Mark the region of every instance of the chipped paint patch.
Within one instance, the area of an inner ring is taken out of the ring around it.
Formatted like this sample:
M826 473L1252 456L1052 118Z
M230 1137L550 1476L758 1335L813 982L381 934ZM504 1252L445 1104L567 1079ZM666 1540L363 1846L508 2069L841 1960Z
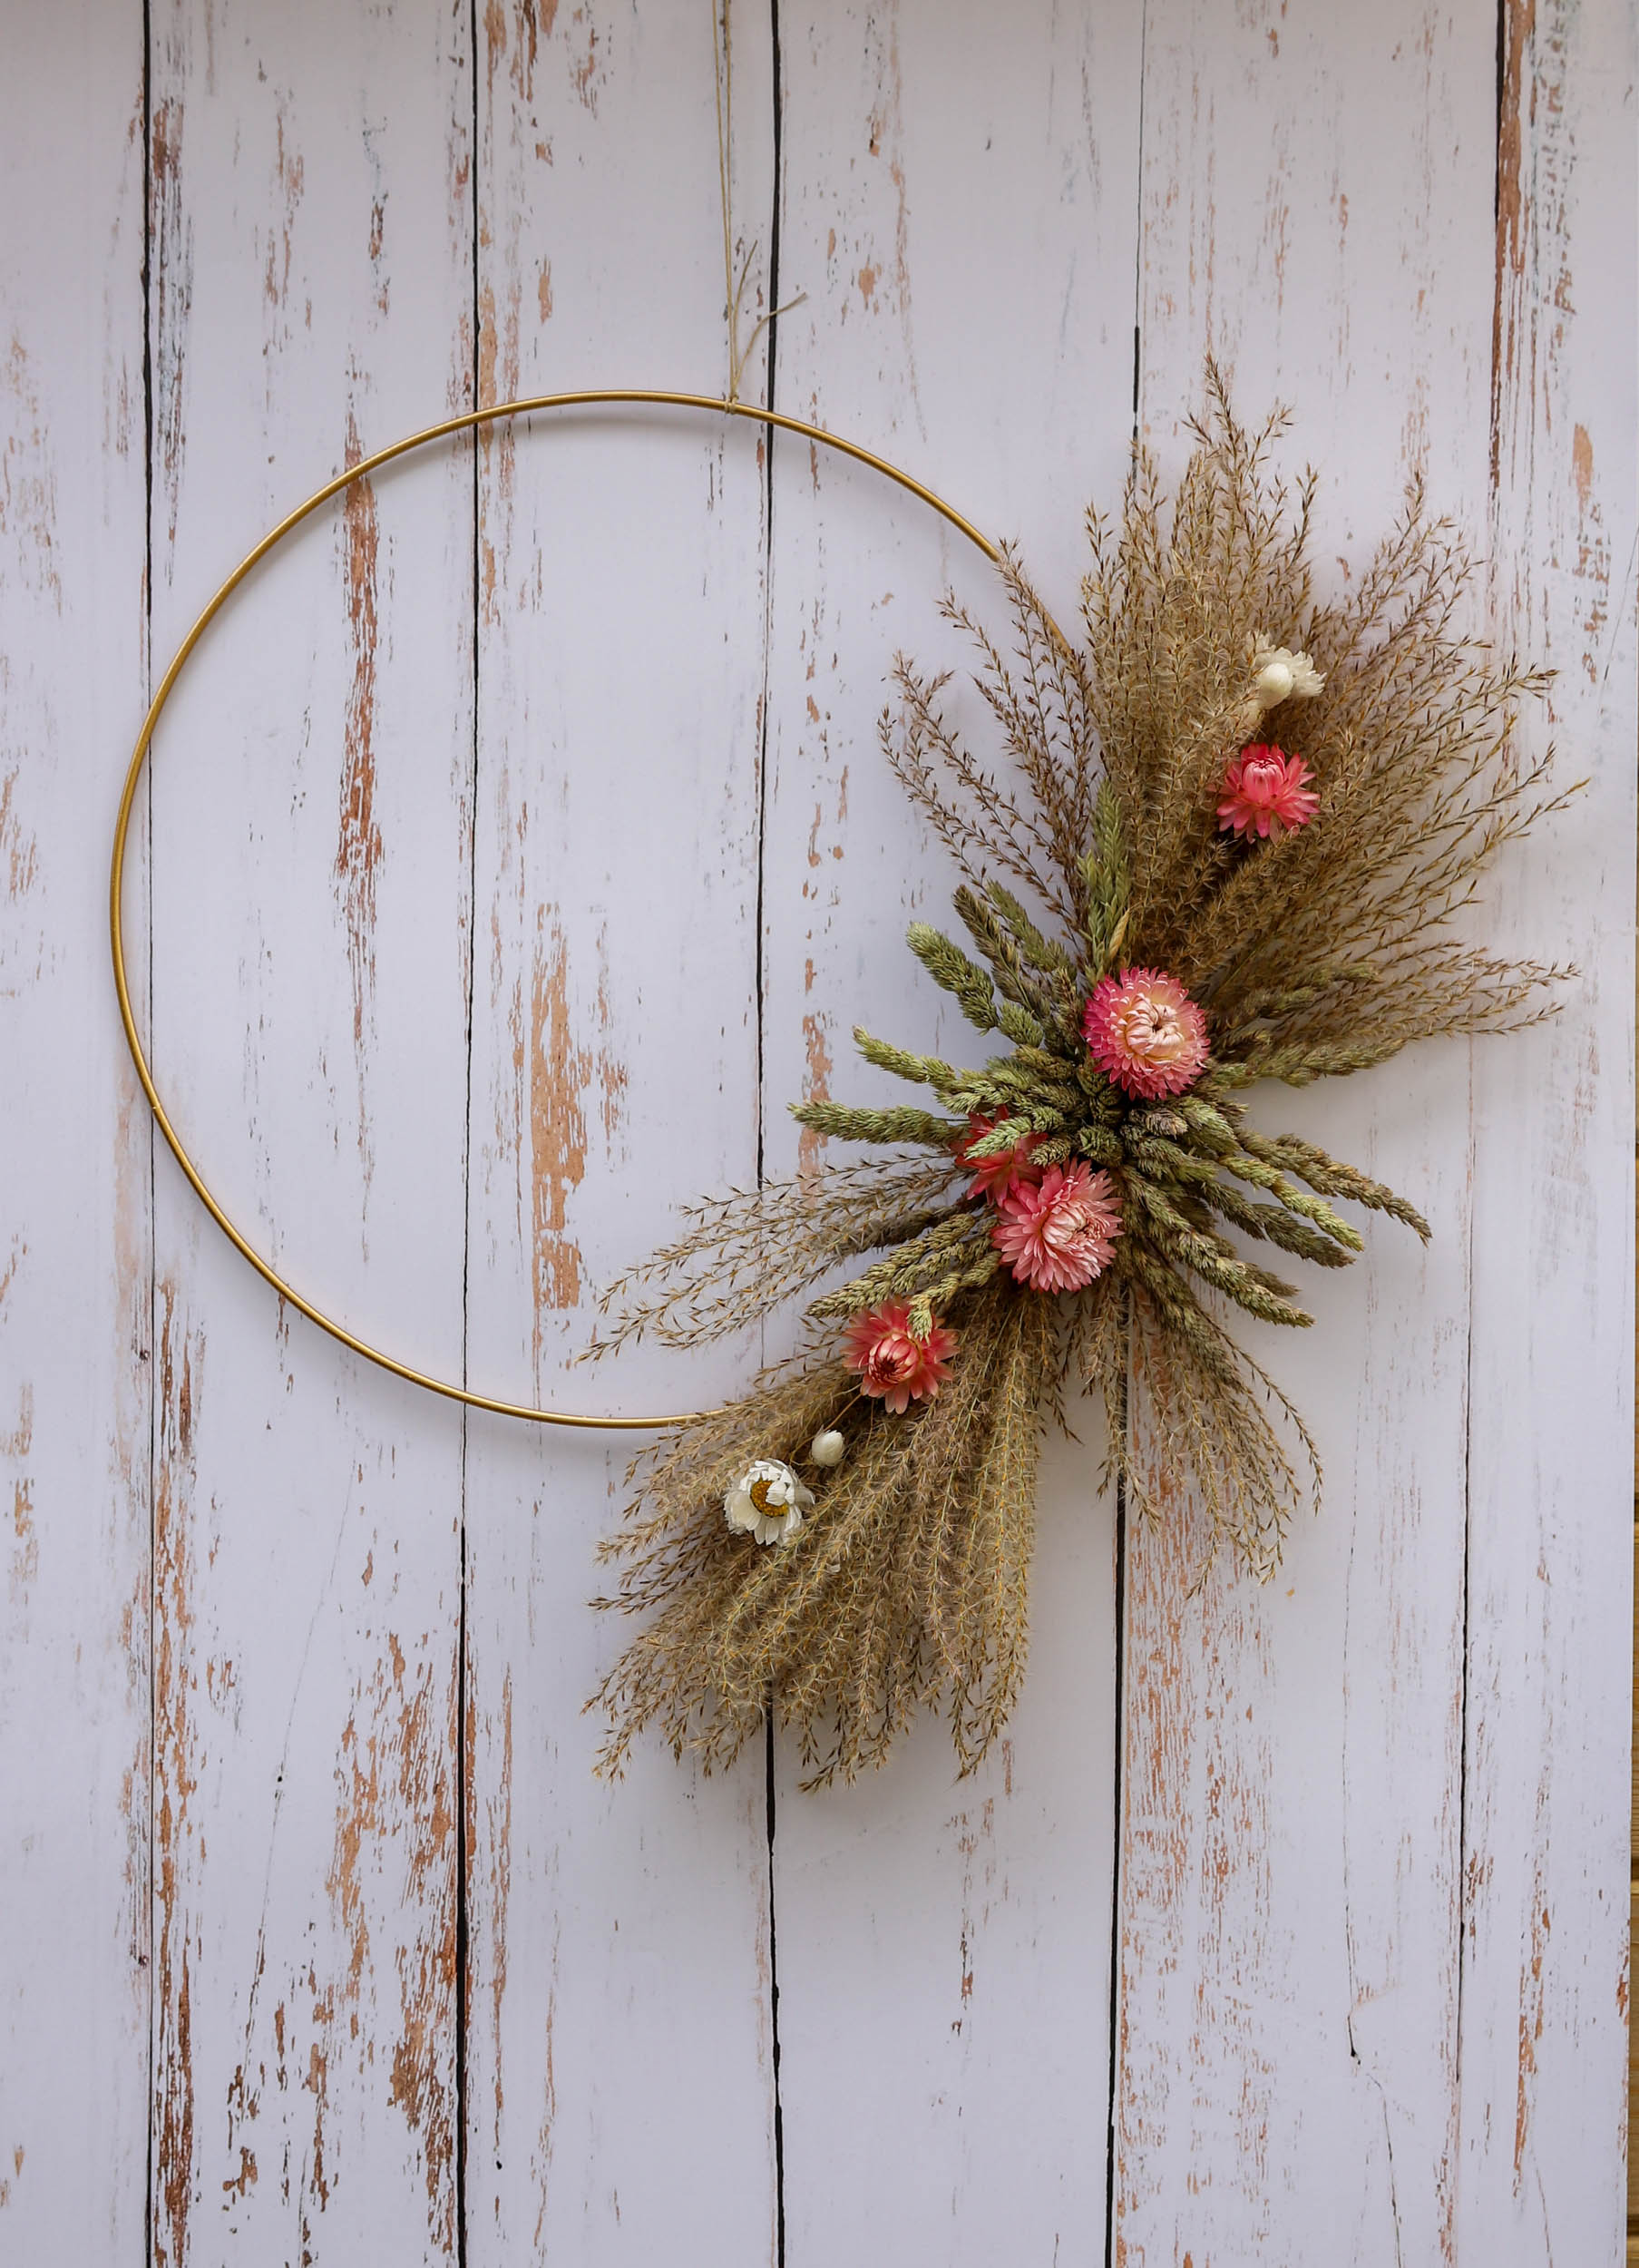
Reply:
M541 910L532 968L527 1054L528 1112L535 1360L541 1359L543 1315L550 1310L573 1308L580 1301L581 1257L579 1246L566 1232L569 1196L584 1179L588 1137L581 1097L592 1075L592 1051L576 1042L571 1032L568 984L568 946L562 929Z
M180 98L167 94L154 105L151 134L151 161L153 203L151 230L153 305L153 419L155 463L166 490L168 541L173 550L177 538L183 448L187 331L193 288L194 235L192 217L185 211L181 175L184 112ZM188 73L187 57L173 51L180 42L172 38L173 53L154 55L155 83L181 81Z
M154 1856L158 1932L156 1952L153 2091L153 2237L156 2268L184 2268L196 2184L192 1970L202 1950L199 1923L185 1906L182 1886L200 1853L190 1805L198 1786L200 1735L194 1720L199 1673L194 1657L194 1504L197 1417L203 1364L203 1334L187 1327L175 1285L167 1278L157 1288L161 1314L153 1528L154 1660L153 1664Z
M508 1970L507 1940L512 1871L513 1745L513 1690L511 1667L504 1673L501 1706L502 1724L501 1761L497 1786L486 1804L490 1848L490 1988L492 2024L493 2146L497 2158L501 2155L503 2131L504 2084L502 2051ZM476 1770L468 1769L469 1801L475 1811L477 1800ZM469 1756L476 1763L474 1699ZM473 1832L476 1816L469 1826L469 1851L476 1848Z
M373 1017L376 970L376 875L383 857L383 841L376 812L376 761L375 742L379 626L377 582L380 533L374 483L362 479L345 491L342 518L344 600L353 667L345 712L337 876L346 932L359 1093L358 1145L367 1198L374 1163L374 1145L365 1090L366 1037ZM346 463L356 464L364 454L352 409L348 410Z
M0 422L0 533L12 539L11 554L19 588L49 597L60 615L63 601L54 552L57 509L56 476L45 422L24 339L14 331L8 353L0 361L0 390L9 407Z
M40 870L36 837L24 825L16 805L20 765L0 776L0 889L5 904L17 908L35 890ZM43 931L35 931L32 917L27 925L34 936L24 936L22 917L9 937L0 931L0 971L9 963L19 964L14 982L28 981L24 972L31 966L37 975L44 945Z
M454 2220L456 1933L454 1745L458 1702L452 1665L410 1657L397 1635L388 1631L384 1653L355 1690L338 1743L336 1766L337 1802L327 1892L337 1925L338 1964L321 1982L317 1969L308 1970L313 2027L302 2085L313 2097L312 2138L304 2177L304 2218L310 2225L323 2215L344 2167L336 2112L346 2097L343 2073L363 2069L381 2054L388 2066L387 2098L403 2116L427 2193L429 2239L444 2253L453 2250ZM396 2019L379 2005L387 1976L396 1974ZM381 1897L383 1876L400 1878L396 1894ZM283 2060L283 2002L278 2024Z
M830 1100L830 1078L834 1066L829 1045L830 1018L823 1012L808 1011L802 1019L805 1061L802 1098L807 1102ZM824 1156L826 1138L815 1129L805 1127L801 1131L797 1148L798 1173L816 1171Z
M538 908L526 1005L516 984L511 1017L516 1116L527 1138L527 1211L534 1316L533 1356L539 1370L548 1315L578 1306L582 1290L582 1255L569 1227L570 1199L585 1177L588 1155L587 1099L596 1093L605 1146L614 1138L621 1117L629 1074L608 1043L615 1018L609 990L605 932L599 939L599 980L595 1007L600 1040L596 1047L578 1038L571 999L567 938L551 908Z
M34 1476L25 1469L34 1442L34 1390L31 1382L21 1386L18 1421L14 1430L0 1437L0 1456L19 1468L13 1480L13 1543L9 1571L9 1597L14 1607L26 1607L30 1588L38 1571L39 1548L34 1520Z
M1177 2165L1182 2135L1194 2159L1212 2166L1220 2223L1238 2229L1245 2258L1263 2258L1275 2240L1269 2155L1277 2062L1258 2025L1258 1999L1248 1984L1270 1970L1272 1748L1254 1713L1271 1667L1260 1594L1218 1569L1201 1589L1202 1516L1153 1462L1145 1481L1159 1517L1134 1530L1129 1540L1118 1933L1116 2258L1147 2256L1144 2242L1127 2246L1133 2231L1176 2228L1188 2201L1157 2192L1162 2168ZM1135 1367L1136 1439L1145 1441L1141 1368ZM1234 1706L1225 1705L1220 1664L1238 1664Z

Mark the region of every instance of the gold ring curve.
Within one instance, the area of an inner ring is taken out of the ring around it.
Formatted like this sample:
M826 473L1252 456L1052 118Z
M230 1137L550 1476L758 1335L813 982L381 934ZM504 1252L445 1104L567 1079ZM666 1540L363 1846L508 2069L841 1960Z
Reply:
M158 687L139 733L124 781L114 832L110 884L110 927L114 979L124 1036L154 1120L194 1194L233 1246L282 1300L348 1350L410 1383L476 1410L538 1423L610 1431L660 1430L692 1422L709 1412L629 1416L589 1414L510 1403L416 1369L360 1338L325 1313L281 1277L231 1221L185 1149L162 1103L137 1031L127 978L122 934L123 879L132 811L157 722L191 653L230 595L268 553L328 500L390 462L449 436L532 413L590 406L641 406L700 410L793 433L865 465L918 498L972 543L994 564L1000 562L1000 548L932 490L875 453L802 419L760 406L687 392L638 388L576 390L514 400L449 417L378 450L324 484L263 536L216 591L183 639Z

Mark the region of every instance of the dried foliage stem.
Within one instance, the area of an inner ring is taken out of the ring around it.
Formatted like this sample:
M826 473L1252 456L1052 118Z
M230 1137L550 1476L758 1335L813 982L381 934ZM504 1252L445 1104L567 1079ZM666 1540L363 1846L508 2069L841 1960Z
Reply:
M1116 526L1092 516L1079 651L1061 635L1010 550L1000 570L1012 633L1005 645L951 599L945 614L972 644L981 716L998 744L981 761L955 719L956 683L899 659L881 738L890 764L960 869L954 908L972 951L921 921L908 935L915 959L997 1051L971 1068L856 1031L863 1059L923 1092L917 1104L807 1103L795 1115L823 1138L868 1143L885 1155L698 1207L678 1238L610 1288L599 1354L647 1334L680 1347L736 1332L807 1294L808 1340L795 1359L640 1461L629 1525L605 1549L624 1569L608 1607L648 1618L595 1697L610 1720L604 1765L617 1771L645 1725L710 1765L729 1760L772 1710L798 1735L810 1785L879 1763L919 1705L946 1713L961 1770L971 1770L1008 1717L1023 1670L1039 1432L1068 1385L1103 1398L1110 1465L1143 1520L1191 1493L1211 1541L1266 1577L1297 1508L1319 1501L1320 1457L1296 1410L1224 1325L1230 1306L1263 1324L1307 1325L1298 1292L1243 1246L1335 1270L1365 1244L1341 1205L1430 1232L1410 1201L1305 1139L1251 1125L1247 1090L1361 1071L1420 1038L1510 1030L1550 1012L1560 968L1502 959L1472 940L1469 913L1487 869L1564 799L1514 745L1517 715L1545 681L1465 636L1470 563L1450 527L1428 518L1420 488L1342 600L1317 605L1306 553L1315 476L1288 488L1270 464L1284 417L1242 428L1210 365L1207 414L1173 497L1140 451ZM813 1500L801 1526L770 1550L726 1521L725 1500L757 1459L798 1468L820 1428L841 1434L841 1463L808 1461ZM893 1408L840 1356L835 1332L850 1317L918 1378ZM1287 819L1256 834L1236 815L1253 758Z

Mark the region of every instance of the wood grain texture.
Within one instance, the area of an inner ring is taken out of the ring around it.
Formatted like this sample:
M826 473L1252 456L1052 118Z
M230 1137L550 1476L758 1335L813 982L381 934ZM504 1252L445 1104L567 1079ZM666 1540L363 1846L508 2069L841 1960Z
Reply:
M959 1784L946 1727L923 1720L879 1778L821 1797L799 1793L797 1756L780 1749L775 1843L786 2256L795 2265L872 2258L971 2263L1094 2259L1102 2252L1108 2051L1114 1559L1112 1506L1098 1491L1100 1432L1088 1407L1077 1442L1049 1445L1041 1492L1029 1682L1013 1725L985 1769ZM778 327L778 405L820 417L913 469L995 535L1019 535L1055 611L1073 621L1088 497L1118 491L1130 442L1139 25L1112 13L901 3L866 11L782 8L782 291L808 297ZM775 445L765 937L766 1153L771 1173L817 1149L784 1114L798 1094L876 1100L893 1083L854 1057L853 1023L964 1059L973 1041L904 950L907 919L947 924L954 874L884 766L873 728L897 647L930 666L969 661L934 611L947 582L993 622L1000 593L986 563L901 498L780 438ZM989 741L976 696L954 693L980 746Z
M10 222L0 236L0 1500L5 1570L0 1626L0 2259L138 2260L144 2238L150 1990L148 1891L149 1147L146 1114L125 1071L107 973L100 836L144 669L141 24L92 0L14 20L0 82L0 191Z
M1505 10L1492 406L1494 615L1497 634L1556 670L1539 737L1551 734L1587 788L1502 914L1509 940L1547 936L1582 972L1560 1020L1521 1041L1517 1061L1476 1063L1476 1123L1517 1129L1515 1141L1477 1146L1463 1963L1462 2158L1459 2235L1465 2255L1512 2261L1621 2258L1628 1976L1626 1850L1618 1791L1628 1762L1627 1672L1614 1638L1629 1612L1633 1256L1629 1194L1632 1048L1635 462L1633 142L1636 27L1622 7L1546 5Z
M469 1367L475 1382L575 1407L660 1411L719 1400L744 1373L744 1346L687 1361L646 1350L596 1372L568 1367L592 1331L595 1292L665 1235L682 1202L756 1178L757 812L765 545L761 436L722 421L613 415L497 432L480 453L476 973L472 1039ZM618 1522L632 1437L588 1438L474 1419L467 1436L468 2260L772 2260L776 2230L766 1847L761 1765L707 1783L647 1742L620 1786L591 1777L601 1726L581 1706L629 1631L586 1603L607 1584L594 1544ZM489 8L480 54L478 305L484 398L590 383L724 387L722 243L709 10ZM770 210L769 56L754 20L736 9L734 195L747 248Z
M1086 501L1116 502L1135 420L1174 469L1210 345L1253 415L1282 394L1322 468L1322 579L1359 563L1413 469L1496 555L1474 619L1560 671L1545 719L1590 792L1494 891L1488 930L1585 969L1557 1024L1507 1044L1427 1049L1371 1082L1257 1103L1405 1188L1436 1224L1429 1253L1390 1229L1318 1294L1319 1329L1266 1351L1321 1432L1329 1500L1265 1591L1196 1573L1191 1522L1119 1541L1092 1419L1046 1453L1028 1692L992 1766L962 1784L932 1721L869 1784L810 1798L783 1743L707 1782L649 1746L606 1789L580 1704L625 1633L587 1608L628 1446L473 1419L376 1375L278 1308L197 1213L132 1106L105 974L102 833L147 673L261 528L352 455L470 400L556 385L724 383L721 230L709 7L458 0L78 0L15 17L0 110L0 1499L10 1518L0 1634L0 2261L557 2263L1424 2263L1532 2268L1620 2257L1632 1238L1634 591L1634 24L1617 0L1507 0L1501 19L1415 0L877 5L734 7L733 229L756 305L800 292L745 382L907 464L994 533L1017 535L1054 609L1073 619ZM505 1393L671 1408L729 1390L758 1344L572 1371L597 1286L666 1232L682 1201L812 1157L784 1112L792 1096L883 1092L847 1045L856 1018L922 1044L959 1043L901 943L908 917L944 918L951 877L883 767L873 731L893 650L961 663L934 605L944 582L990 612L989 572L903 497L786 439L652 416L493 435L361 486L258 575L202 649L157 747L130 938L161 1084L231 1209L306 1288L407 1355Z
M454 2240L458 2142L456 1783L460 1426L284 1315L207 1224L167 1166L159 1178L156 1246L154 2260L444 2260ZM204 650L155 746L153 1040L157 1074L232 1211L327 1305L444 1366L460 1363L472 717L472 459L459 452L349 494L264 571ZM266 524L347 459L471 393L471 84L465 10L203 7L186 0L152 13L154 640L168 653L199 601Z
M1293 1128L1410 1193L1435 1227L1430 1248L1380 1225L1360 1266L1311 1287L1314 1333L1247 1334L1314 1425L1327 1475L1321 1520L1294 1531L1279 1575L1262 1591L1219 1568L1195 1590L1203 1541L1183 1501L1166 1528L1132 1538L1126 1610L1116 2259L1451 2259L1457 2184L1465 1494L1470 1284L1468 1048L1439 1042L1375 1079L1298 1096L1266 1088L1254 1106L1266 1129ZM1182 461L1178 421L1208 348L1225 361L1242 416L1260 421L1278 398L1298 414L1286 466L1322 466L1315 556L1323 592L1361 568L1412 473L1427 478L1434 509L1484 529L1491 179L1490 24L1411 4L1341 18L1325 7L1252 7L1237 15L1161 0L1146 11L1141 395L1146 434L1169 466Z

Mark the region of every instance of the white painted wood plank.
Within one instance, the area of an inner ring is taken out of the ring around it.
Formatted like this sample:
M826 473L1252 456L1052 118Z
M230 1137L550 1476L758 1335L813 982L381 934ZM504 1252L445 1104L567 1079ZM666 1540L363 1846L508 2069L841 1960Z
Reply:
M156 1973L152 2249L163 2263L447 2259L455 2224L459 1421L285 1315L202 1217L165 1160L157 1185ZM350 494L258 576L200 655L159 737L154 776L154 1048L160 1080L229 1204L299 1281L402 1352L448 1366L460 1361L471 709L472 465L460 450ZM471 383L471 80L464 9L438 5L261 7L180 4L153 10L154 650L167 656L197 605L257 533L349 456L467 398Z
M0 238L0 1496L6 1509L0 1625L0 2255L11 2260L137 2260L144 2239L149 2020L147 1590L150 1218L146 1114L133 1106L107 974L102 831L141 699L144 650L143 556L141 24L140 11L111 0L15 16L0 86L0 191L10 221Z
M1260 1348L1313 1421L1328 1471L1322 1522L1294 1536L1283 1573L1265 1593L1218 1578L1190 1598L1191 1550L1183 1530L1133 1540L1127 1602L1116 2246L1123 2258L1454 2258L1457 2244L1464 1587L1465 1451L1469 1373L1469 1161L1498 1158L1519 1139L1518 1110L1469 1110L1468 1050L1440 1044L1349 1090L1259 1098L1264 1122L1295 1125L1411 1193L1436 1227L1429 1254L1379 1232L1361 1266L1319 1288L1313 1336ZM1345 18L1321 6L1244 15L1156 5L1146 30L1143 397L1146 428L1176 465L1177 419L1209 343L1233 365L1244 413L1258 416L1276 391L1300 411L1293 453L1325 472L1317 559L1357 561L1385 527L1406 471L1425 471L1435 503L1485 536L1493 138L1490 24L1406 5ZM1492 1042L1499 1077L1518 1076L1507 1042ZM1492 895L1521 890L1521 859ZM1519 1389L1498 1376L1488 1400Z
M984 1769L958 1784L947 1728L929 1718L868 1783L815 1796L799 1793L795 1745L781 1743L774 1852L787 2259L799 2268L850 2259L976 2263L1101 2258L1106 2176L1113 1790L1113 1516L1097 1488L1100 1438L1089 1410L1080 1444L1049 1443L1042 1480L1029 1682L1010 1732ZM1017 535L1056 612L1074 621L1087 499L1119 490L1130 440L1140 22L1128 11L910 5L877 10L781 9L784 117L780 292L809 296L779 327L776 399L894 457L994 533ZM803 1094L873 1099L893 1085L855 1060L848 1035L856 1020L912 1045L969 1046L902 944L908 917L947 923L954 875L884 766L873 730L896 646L928 662L967 661L934 613L946 581L1003 627L988 567L901 495L779 439L776 441L766 936L766 1129L769 1170L786 1171L803 1150L784 1106ZM963 711L989 745L974 698Z
M1635 435L1634 15L1623 5L1506 9L1497 278L1494 587L1496 635L1558 672L1532 744L1551 736L1589 790L1548 837L1503 913L1509 944L1572 957L1583 972L1560 1019L1501 1060L1476 1060L1476 1120L1509 1137L1477 1145L1470 1464L1471 1524L1459 2238L1462 2257L1501 2263L1616 2263L1624 2254L1631 1607L1634 876Z
M688 1360L648 1350L596 1371L566 1367L591 1334L594 1291L668 1233L682 1202L755 1177L758 713L764 634L762 448L754 428L631 414L496 435L481 454L477 968L472 1048L471 1375L494 1392L596 1408L670 1410L719 1399L745 1374L744 1347ZM583 1436L474 1417L468 1428L469 2261L772 2261L776 2247L766 1832L761 1768L705 1782L649 1740L614 1788L591 1777L601 1726L581 1706L631 1631L586 1604L609 1580L592 1553L620 1516L630 1438ZM480 64L480 354L486 398L599 383L723 390L727 367L710 11L708 7L486 12ZM766 15L735 7L736 206L747 244L770 210L772 103Z

